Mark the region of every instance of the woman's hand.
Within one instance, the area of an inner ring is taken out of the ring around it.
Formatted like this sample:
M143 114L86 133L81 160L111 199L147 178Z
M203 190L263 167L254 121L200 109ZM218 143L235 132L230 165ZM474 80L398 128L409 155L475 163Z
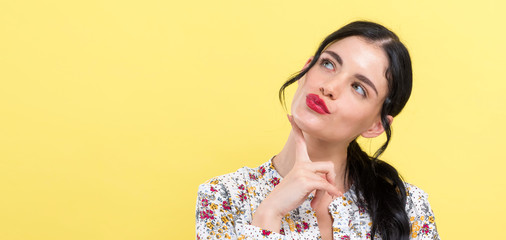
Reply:
M334 180L336 176L333 163L331 162L312 162L309 157L307 150L307 146L301 129L295 123L292 116L288 116L290 122L292 126L292 131L295 138L295 161L293 167L290 171L259 206L253 218L252 225L254 225L271 231L278 232L280 228L282 217L292 210L298 207L303 203L310 193L316 190L315 196L311 204L312 208L327 191L332 196L342 195L334 185Z

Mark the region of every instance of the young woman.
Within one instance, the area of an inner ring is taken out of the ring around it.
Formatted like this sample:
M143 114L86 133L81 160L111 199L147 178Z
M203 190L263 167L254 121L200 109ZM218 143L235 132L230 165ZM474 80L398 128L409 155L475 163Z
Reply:
M427 199L427 194L413 185L403 182L395 168L377 158L389 144L392 120L402 109L410 97L412 85L412 71L409 53L394 33L379 24L361 21L350 23L327 37L300 72L286 82L280 89L280 100L284 105L284 89L296 81L298 86L292 102L291 115L287 116L292 126L292 130L283 149L268 161L255 169L244 167L235 172L214 178L199 187L196 216L197 239L431 239L439 239L433 214ZM359 136L370 138L375 137L386 132L387 140L372 158L362 151L356 140Z

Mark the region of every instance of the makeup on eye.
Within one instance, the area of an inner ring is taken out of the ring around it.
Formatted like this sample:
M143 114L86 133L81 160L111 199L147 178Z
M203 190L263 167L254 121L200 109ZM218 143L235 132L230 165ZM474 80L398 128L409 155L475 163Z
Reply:
M324 67L324 68L329 70L333 70L335 69L335 65L332 60L329 59L325 57L322 57L320 60L320 66ZM355 81L352 85L352 88L363 97L365 98L368 96L366 88L360 84L356 82ZM359 80L361 80L362 82L362 80L359 76ZM363 75L358 75L361 76Z
M356 82L355 81L352 85L353 89L363 97L366 98L368 96L366 88L364 87L360 84Z
M341 57L336 53L332 51L328 50L324 51L321 59L320 65L328 69L324 64L328 63L332 64L333 68L332 70L334 70L336 65L334 63L331 59L324 55L330 55L336 61L341 65L343 64L343 61ZM359 73L358 73L354 75L357 79L371 87L378 96L378 92L375 86L371 80L365 76ZM365 90L364 86L361 87Z
M330 59L323 57L322 56L320 63L321 66L329 70L333 70L335 69L335 65L334 64Z

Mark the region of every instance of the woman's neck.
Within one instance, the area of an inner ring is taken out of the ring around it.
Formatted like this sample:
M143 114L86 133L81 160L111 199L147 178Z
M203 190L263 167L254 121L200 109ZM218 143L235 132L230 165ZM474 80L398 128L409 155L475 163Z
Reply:
M305 135L306 144L309 157L312 162L325 161L330 161L334 163L334 170L336 174L336 180L335 178L336 187L344 193L349 187L345 186L344 176L345 176L347 157L347 150L348 144L341 144L331 143ZM291 131L288 139L280 153L276 155L273 161L274 166L280 175L284 177L290 172L295 162L295 140Z

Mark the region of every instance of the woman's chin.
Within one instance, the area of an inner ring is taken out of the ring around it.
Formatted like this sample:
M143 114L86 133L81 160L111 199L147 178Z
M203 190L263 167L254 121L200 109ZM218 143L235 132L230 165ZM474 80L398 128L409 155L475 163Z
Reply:
M321 132L325 127L325 123L318 113L316 113L298 109L298 110L293 112L293 114L294 120L298 127L303 131L310 134L313 133Z

